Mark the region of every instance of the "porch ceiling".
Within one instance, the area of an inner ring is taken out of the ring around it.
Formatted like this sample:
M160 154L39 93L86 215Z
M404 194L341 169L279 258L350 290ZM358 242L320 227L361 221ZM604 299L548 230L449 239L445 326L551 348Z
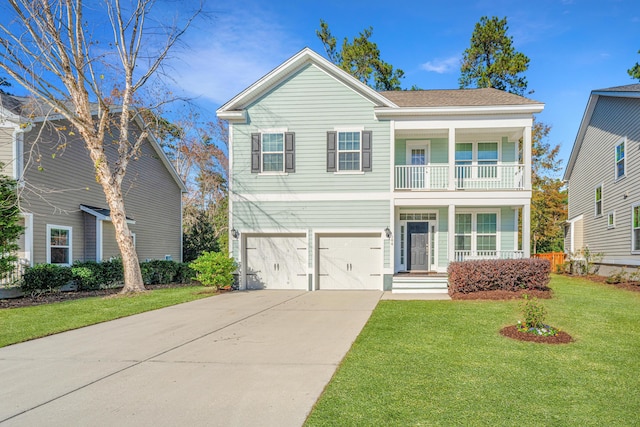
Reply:
M476 141L480 139L491 140L498 140L506 136L511 141L517 141L523 136L524 128L460 128L455 130L456 138L457 141ZM448 138L449 134L449 129L399 129L394 132L397 139L413 139Z

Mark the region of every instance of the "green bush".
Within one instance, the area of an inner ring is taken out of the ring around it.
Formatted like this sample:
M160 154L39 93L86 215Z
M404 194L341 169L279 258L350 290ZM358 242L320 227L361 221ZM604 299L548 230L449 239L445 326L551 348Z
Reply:
M190 266L196 273L195 279L199 281L204 286L211 286L217 289L225 288L229 288L233 285L234 279L233 274L237 268L235 260L224 253L220 252L203 252L198 258L190 263Z
M98 289L105 284L105 277L103 264L93 261L81 262L77 261L72 265L71 270L73 275L73 279L76 285L78 290L89 290Z
M32 267L28 267L25 271L21 288L26 293L33 294L57 290L71 281L73 277L72 269L68 267L51 264L38 264Z
M181 264L173 261L165 260L152 260L140 264L144 284L166 284L179 282L178 275Z
M535 298L529 298L529 296L525 294L520 304L520 308L522 311L524 319L524 327L529 328L540 328L544 327L544 322L547 314L544 306Z
M191 268L190 263L178 263L178 266L175 281L177 283L181 283L186 284L191 283L196 274L196 272Z

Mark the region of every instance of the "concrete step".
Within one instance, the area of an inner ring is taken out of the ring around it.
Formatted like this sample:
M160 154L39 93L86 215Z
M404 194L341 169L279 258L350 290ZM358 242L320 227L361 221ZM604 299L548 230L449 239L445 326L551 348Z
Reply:
M393 277L392 293L438 293L447 294L447 276L402 276L402 277Z

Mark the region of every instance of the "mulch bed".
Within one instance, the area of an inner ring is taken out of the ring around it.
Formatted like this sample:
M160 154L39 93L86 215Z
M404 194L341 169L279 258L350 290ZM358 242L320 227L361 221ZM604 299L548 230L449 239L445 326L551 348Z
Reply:
M522 299L523 294L527 294L529 297L541 299L550 299L552 296L551 288L546 290L530 290L508 291L501 290L485 291L481 291L469 293L455 293L450 296L452 300L499 300Z
M116 295L120 292L121 288L115 288L111 289L106 289L83 291L55 292L38 295L34 297L28 295L20 298L4 299L0 299L0 309L26 307L60 302L92 297L107 297ZM145 285L146 289L150 290L166 288L174 288L196 286L193 284L165 284L161 285Z
M640 292L640 282L635 281L618 283L611 284L606 282L607 277L603 276L595 275L589 275L585 276L569 276L572 277L582 277L591 281L602 284L636 292Z
M517 329L516 325L504 327L500 330L500 334L506 337L522 341L551 344L566 344L573 341L572 337L567 333L563 331L559 331L556 336L541 336L525 332L522 332Z

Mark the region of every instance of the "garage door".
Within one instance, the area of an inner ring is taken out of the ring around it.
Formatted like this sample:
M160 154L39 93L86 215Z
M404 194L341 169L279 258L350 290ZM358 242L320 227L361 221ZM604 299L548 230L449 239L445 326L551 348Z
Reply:
M248 289L297 289L308 290L307 265L307 239L305 235L261 235L259 236L247 236L246 241L246 276Z
M382 242L379 234L370 235L341 235L321 236L318 240L318 289L382 289Z

